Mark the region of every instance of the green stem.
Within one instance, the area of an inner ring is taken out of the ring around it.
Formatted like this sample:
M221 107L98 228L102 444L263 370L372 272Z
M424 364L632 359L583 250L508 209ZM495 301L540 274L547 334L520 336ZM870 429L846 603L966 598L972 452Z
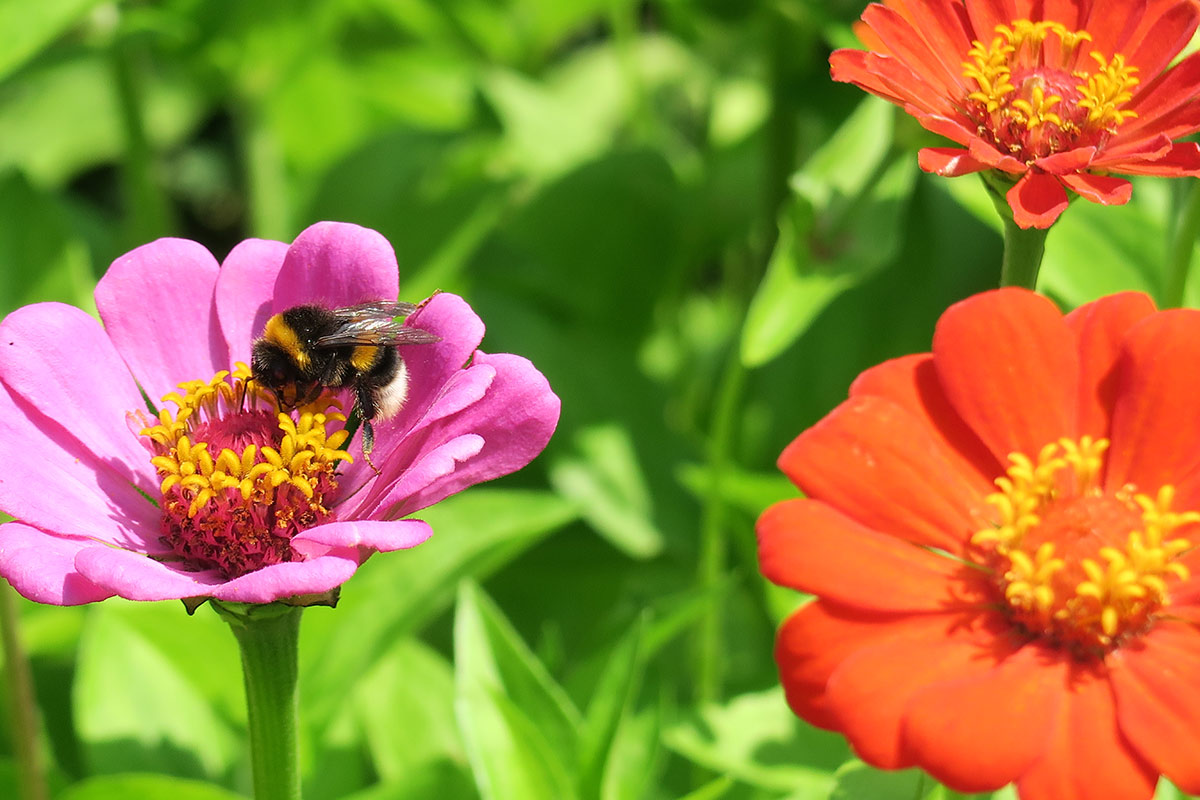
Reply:
M246 168L246 179L252 232L262 238L289 241L296 235L292 228L292 211L289 201L288 175L281 146L252 99L242 101L240 120Z
M735 346L730 352L716 400L713 423L709 438L707 456L709 477L701 519L698 581L703 592L711 592L722 582L726 567L728 544L726 540L728 508L724 498L723 482L729 465L739 406L746 374ZM722 644L723 615L719 604L713 603L701 620L698 632L696 698L701 704L719 700L723 675L724 651Z
M298 758L297 720L298 714L298 645L301 608L274 604L263 606L220 603L214 600L212 605L229 624L238 642L241 654L248 712L248 724L255 800L297 800L301 797Z
M1168 244L1166 285L1164 291L1163 308L1181 307L1183 303L1188 274L1190 270L1195 240L1200 233L1200 184L1195 180L1187 182L1184 189L1186 196L1181 205L1173 234Z
M20 800L46 800L48 793L41 765L37 709L30 665L19 635L19 621L15 601L15 592L6 581L0 579L0 629L7 675L7 686L12 718L12 731L17 766Z
M1003 221L1004 227L1004 250L1001 268L1000 287L1017 286L1035 290L1038 274L1044 254L1045 242L1049 229L1021 228L1014 221L1012 212L1003 193L989 183L985 177L991 199Z

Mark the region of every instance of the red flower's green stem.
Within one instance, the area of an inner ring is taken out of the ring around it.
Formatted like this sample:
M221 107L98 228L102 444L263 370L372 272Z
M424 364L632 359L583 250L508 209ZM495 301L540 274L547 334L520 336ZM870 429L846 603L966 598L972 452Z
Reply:
M1162 300L1162 308L1171 308L1183 306L1185 288L1190 269L1195 240L1200 233L1200 187L1195 180L1187 182L1185 189L1186 195L1181 204L1172 235L1168 243L1166 283Z
M251 759L255 800L297 800L301 797L298 761L297 727L298 705L298 643L301 608L275 604L260 606L212 602L213 606L230 625L238 642L241 654L246 692Z
M1044 253L1045 241L1049 229L1021 228L1016 224L1002 188L994 184L987 173L982 173L989 195L1004 224L1004 250L1001 268L1000 287L1017 286L1035 290L1038 274Z
M18 783L21 800L46 800L48 793L40 759L38 718L30 665L19 635L19 624L14 591L6 581L0 579L0 633L2 637L14 746L17 764Z

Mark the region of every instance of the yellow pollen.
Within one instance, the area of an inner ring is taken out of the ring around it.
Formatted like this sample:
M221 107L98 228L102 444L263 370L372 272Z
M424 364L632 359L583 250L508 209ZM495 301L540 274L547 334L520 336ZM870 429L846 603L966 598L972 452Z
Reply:
M1188 579L1188 569L1176 559L1193 546L1187 537L1176 535L1180 528L1200 522L1200 513L1172 511L1176 491L1169 484L1150 497L1130 485L1106 494L1099 483L1108 440L1083 437L1077 440L1063 439L1042 448L1035 461L1020 453L1010 454L1010 468L994 482L999 490L986 499L996 513L996 523L977 532L971 540L991 571L1014 621L1032 634L1082 654L1102 653L1152 626L1157 613L1168 604L1169 583Z
M243 502L264 505L272 503L279 487L286 484L295 487L308 501L314 498L314 487L322 476L331 477L339 462L352 460L341 446L349 436L344 429L327 436L326 423L346 420L343 414L330 410L331 401L327 398L301 410L298 421L276 410L278 425L277 448L248 444L238 451L226 447L216 454L209 453L209 443L191 440L199 420L219 417L222 401L226 409L271 402L269 398L246 388L250 373L246 364L238 363L233 373L221 371L208 381L188 381L162 399L179 407L175 416L163 409L157 423L140 431L155 444L158 454L150 459L162 479L161 489L165 496L178 487L187 506L187 517L196 517L214 497L239 495ZM313 511L327 512L323 507Z
M1124 56L1118 53L1109 58L1097 51L1086 52L1096 67L1091 69L1081 50L1093 37L1085 30L1072 31L1059 22L1022 19L997 26L989 43L975 39L962 64L962 75L975 85L963 98L967 113L977 122L980 135L1027 163L1071 147L1098 143L1127 119L1137 116L1136 112L1122 108L1133 98L1133 89L1138 85L1137 68L1126 65Z

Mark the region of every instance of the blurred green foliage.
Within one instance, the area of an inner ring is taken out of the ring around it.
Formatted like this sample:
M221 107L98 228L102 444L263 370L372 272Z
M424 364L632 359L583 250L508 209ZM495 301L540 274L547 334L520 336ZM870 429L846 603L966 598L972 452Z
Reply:
M977 181L932 179L916 170L915 148L929 138L900 112L828 80L828 50L854 43L849 26L863 4L846 0L299 0L283 4L232 0L0 0L0 310L52 299L90 308L93 283L117 254L161 235L193 237L221 256L248 235L286 240L318 219L350 220L383 231L399 252L405 300L443 289L464 294L489 324L485 348L530 356L563 399L562 425L546 454L520 475L450 500L424 514L438 534L418 550L373 558L343 590L340 608L307 611L300 645L304 774L307 799L664 800L671 798L953 797L915 773L882 776L853 761L843 741L798 722L784 706L771 657L774 626L802 600L757 576L752 522L765 505L796 493L772 466L784 444L840 401L857 372L888 357L927 349L935 318L951 302L996 284L1001 244L994 215ZM90 609L21 606L44 720L45 745L61 800L233 797L248 790L242 692L234 640L207 608L188 619L180 605L106 602ZM1119 289L1161 290L1162 256L1177 188L1139 180L1130 206L1114 210L1077 203L1049 237L1043 287L1067 306ZM12 757L0 757L0 796L13 793Z

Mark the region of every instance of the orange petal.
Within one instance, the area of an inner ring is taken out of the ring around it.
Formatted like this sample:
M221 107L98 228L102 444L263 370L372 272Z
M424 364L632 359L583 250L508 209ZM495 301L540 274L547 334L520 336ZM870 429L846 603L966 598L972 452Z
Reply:
M1080 172L1061 175L1060 179L1070 189L1091 202L1103 205L1123 205L1129 201L1132 191L1132 184L1127 180L1121 178Z
M1130 646L1124 647L1112 661L1111 678L1121 732L1140 755L1188 794L1200 793L1200 725L1196 724L1200 717L1200 632L1187 623L1159 622L1154 629Z
M1200 414L1196 414L1196 399L1200 394L1200 371L1192 366L1200 362L1200 310L1169 310L1151 316L1132 327L1126 336L1118 369L1119 383L1112 419L1107 486L1113 490L1131 481L1143 492L1153 493L1165 484L1174 484L1179 490L1176 505L1180 509L1194 508L1200 497L1183 491L1181 479L1200 464Z
M933 438L941 445L943 454L963 476L972 481L976 490L985 495L994 490L993 480L1004 472L1000 464L953 408L946 397L938 378L931 353L922 353L893 359L866 370L852 383L849 393L851 397L872 396L888 399L908 412L933 434Z
M862 526L823 502L807 499L782 501L768 508L757 522L759 563L764 576L775 583L817 595L857 609L893 612L943 611L978 603L984 590L980 573L947 556L937 554Z
M978 611L971 614L935 615L904 617L893 623L895 635L877 640L849 655L828 680L826 695L828 705L840 731L844 733L862 759L885 770L912 766L912 754L903 749L901 732L905 709L913 695L929 685L974 674L992 668L1007 651L996 652L1011 636L1011 627L995 611Z
M1154 312L1155 308L1153 300L1143 293L1125 292L1107 296L1074 310L1064 318L1067 325L1075 334L1080 355L1079 434L1100 437L1109 435L1110 418L1118 389L1116 367L1122 341L1132 325Z
M1069 205L1069 199L1064 188L1055 176L1030 170L1026 172L1022 177L1006 194L1015 221L1020 228L1049 228Z
M987 509L982 500L988 488L980 484L977 473L965 474L944 455L945 444L924 419L909 414L905 409L884 398L866 395L851 397L785 448L778 466L809 496L827 502L860 522L883 533L959 553L970 535L980 528Z
M954 408L1000 462L1007 464L1009 453L1022 452L1033 457L1045 444L1076 435L1079 359L1075 340L1052 301L1026 290L1011 288L979 294L951 306L940 318L933 339L934 361L941 384Z
M816 599L789 617L780 629L776 640L775 657L788 704L797 715L814 725L830 730L838 729L837 721L830 712L825 691L829 677L847 657L862 648L871 646L896 635L904 635L907 628L893 624L898 618L893 615L868 615Z
M970 155L969 151L959 148L940 147L934 148L921 148L918 154L919 167L924 171L946 177L956 177L989 169L989 165L979 161Z
M1154 792L1159 772L1133 751L1118 729L1114 700L1106 671L1085 669L1074 664L1065 674L1064 684L1061 688L1063 701L1052 725L1044 754L1017 782L1020 796L1026 800L1069 798L1076 800L1150 800Z
M947 786L961 792L993 791L1021 777L1045 750L1049 724L1057 717L1063 698L1063 680L1067 665L1058 654L1035 645L1026 645L987 671L926 687L915 694L907 710L903 726L904 740L916 763Z

